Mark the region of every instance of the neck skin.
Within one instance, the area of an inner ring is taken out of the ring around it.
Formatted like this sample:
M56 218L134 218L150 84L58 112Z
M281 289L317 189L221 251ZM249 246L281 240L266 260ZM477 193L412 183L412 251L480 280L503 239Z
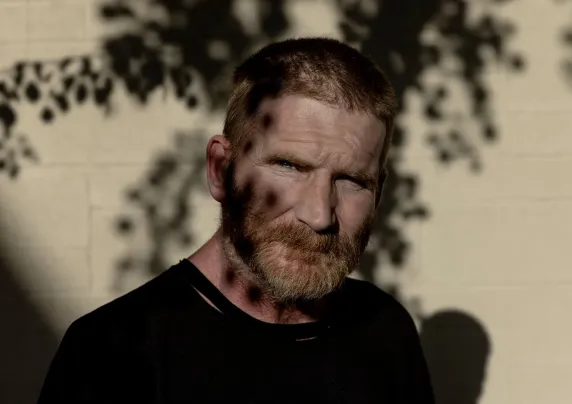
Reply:
M238 271L232 269L223 251L221 228L215 233L207 242L188 258L226 298L243 311L255 318L264 322L282 324L298 324L316 321L321 318L328 304L326 298L300 307L300 305L285 305L276 301L259 289L246 277ZM205 296L200 294L207 302L214 306Z

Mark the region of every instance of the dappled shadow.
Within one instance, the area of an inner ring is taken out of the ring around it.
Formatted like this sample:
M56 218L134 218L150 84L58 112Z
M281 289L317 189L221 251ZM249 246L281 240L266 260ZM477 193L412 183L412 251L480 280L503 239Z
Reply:
M491 342L485 327L481 322L469 314L456 310L447 310L438 312L423 320L420 333L421 341L431 376L434 391L437 404L477 404L484 389L488 361L491 353Z
M111 111L110 98L113 94L114 84L109 71L104 68L99 60L91 55L66 58L55 62L37 62L31 61L21 62L0 74L0 174L5 174L13 179L17 178L23 165L39 163L40 157L33 146L28 134L23 133L18 129L19 115L18 108L24 104L35 106L38 119L46 125L52 124L55 120L88 102L92 102L108 115Z
M562 70L564 78L572 88L572 19L571 17L569 24L562 29L560 36L560 41L564 47L566 54L562 62ZM563 5L568 7L568 13L571 14L572 8L572 1L568 0L554 0L557 2L565 4Z
M493 115L489 105L490 94L485 79L487 65L498 62L516 71L523 67L522 58L507 51L505 43L514 29L511 25L497 19L491 13L470 19L466 5L462 0L350 1L338 0L333 4L341 14L340 28L345 40L359 47L386 71L402 104L406 91L417 91L425 104L425 114L430 130L426 135L428 146L433 148L438 161L446 165L461 159L468 159L473 170L478 172L482 163L478 151L481 146L498 138ZM251 10L250 26L239 19L238 3L228 0L187 2L179 0L144 2L113 0L100 10L104 22L124 22L130 31L106 38L104 48L110 58L113 74L120 78L130 93L144 103L156 89L171 85L184 103L188 100L186 92L195 73L204 81L212 109L218 110L226 106L232 69L255 49L288 33L291 24L285 11L286 1L265 2L263 8ZM362 261L360 269L363 278L373 281L373 271L385 262L398 269L406 262L411 246L402 229L403 221L428 218L430 209L420 200L418 176L403 169L403 157L409 134L405 128L397 125L388 165L389 176L384 191L384 196L373 233L371 247ZM473 107L467 116L449 114L447 108L448 85L465 85ZM422 76L432 69L441 73L441 85L427 85ZM465 120L473 120L481 129L471 132L461 129ZM148 215L149 228L155 227L157 216ZM157 270L153 260L147 268L153 273ZM428 30L432 30L433 35L423 35ZM158 240L159 247L165 240Z
M128 202L144 213L146 220L142 224L135 216L123 215L116 219L116 228L118 233L127 238L133 237L134 232L143 232L148 235L148 243L143 247L136 244L129 246L134 250L128 250L117 262L118 272L114 286L118 291L122 291L123 274L130 271L143 271L151 276L156 275L170 266L165 257L165 252L168 246L174 244L179 247L188 247L194 242L190 227L192 208L190 197L195 192L205 192L205 164L201 133L195 132L175 134L173 150L165 150L156 157L150 169L139 183L134 185L126 192L125 197Z
M226 106L232 69L246 56L264 44L288 34L292 24L285 9L287 1L244 2L227 0L110 0L99 9L103 21L124 24L127 29L103 39L103 57L79 56L48 63L31 61L20 63L0 75L0 172L16 178L26 161L40 161L29 136L18 132L18 108L23 103L37 106L38 119L48 125L86 103L92 103L108 116L114 112L113 97L120 86L144 105L155 91L171 90L177 99L189 108L196 108L200 99L190 89L195 79L204 82L211 111L219 111ZM423 134L438 163L446 165L465 159L476 173L483 165L479 152L483 146L499 138L491 106L491 96L485 77L490 63L500 63L515 72L524 67L523 59L506 50L506 43L513 30L511 26L495 17L493 7L485 14L469 18L466 3L460 0L420 0L350 1L338 0L331 3L341 15L340 28L345 40L356 45L383 68L396 88L401 112L405 111L405 94L416 93L424 104L427 133ZM143 213L142 217L121 216L117 220L117 232L125 237L128 251L117 263L118 279L115 286L121 289L122 274L138 270L150 276L167 269L166 252L172 245L188 245L194 240L189 228L192 220L191 193L204 191L204 147L198 134L176 135L173 149L158 154L141 180L125 193L128 203ZM362 277L374 282L374 270L386 265L398 269L405 265L412 247L403 230L404 222L429 218L430 211L420 198L418 173L405 170L405 154L412 135L399 119L387 168L389 174L381 207L374 226L371 245L360 267ZM469 97L471 110L465 115L450 112L449 89L453 85L463 85ZM261 4L260 8L249 11L252 21L244 24L239 17L238 4ZM38 346L38 364L45 359L53 341L48 335ZM149 248L137 248L134 232L143 232L150 239ZM34 323L37 316L31 307L23 305L19 313ZM16 301L21 300L16 283L6 280L6 286ZM468 131L462 123L472 122L479 130ZM424 339L429 333L431 322L426 322ZM436 74L439 80L425 80L429 74ZM399 288L390 291L400 299ZM28 361L34 353L27 352L24 356Z
M477 18L469 18L468 5L463 0L409 0L374 2L337 0L344 16L341 26L346 40L357 45L383 69L396 89L400 110L404 110L404 99L407 91L413 91L419 95L425 107L425 116L429 130L424 136L439 162L446 165L467 158L473 171L479 171L482 163L478 150L483 144L497 139L498 135L489 102L491 95L485 80L485 74L489 63L499 62L514 70L522 69L524 63L521 57L508 51L505 44L514 29L508 22L500 21L488 12ZM404 264L411 247L402 230L402 222L414 219L426 219L429 213L428 207L420 201L418 176L403 169L403 158L410 134L398 121L388 162L388 177L372 240L373 245L361 268L366 279L373 280L373 272L383 260L398 268ZM448 88L455 85L465 86L472 105L471 113L461 117L448 113L447 104ZM480 132L463 130L462 125L472 119L480 128ZM423 78L432 71L441 79L436 83L428 84ZM492 55L486 58L487 51Z
M98 7L103 22L127 27L103 39L103 57L79 56L48 63L30 62L19 63L0 77L0 119L3 131L0 140L0 169L15 179L26 159L36 161L40 159L25 135L17 132L18 106L23 102L37 105L39 119L48 124L85 103L93 103L109 116L114 110L113 97L118 87L122 87L137 100L144 104L154 92L169 90L188 108L195 108L200 100L191 90L191 84L198 79L203 83L208 96L205 101L214 112L225 108L230 86L232 69L248 55L268 42L289 35L292 24L285 9L287 0L260 2L259 7L244 10L244 2L225 0L200 0L192 2L180 0L109 0ZM337 0L331 5L339 11L342 39L355 45L372 58L385 70L396 89L401 111L406 93L416 92L425 105L427 146L433 149L438 162L448 165L462 159L468 160L472 169L477 172L482 164L479 152L481 146L498 138L485 77L490 63L500 63L515 71L523 67L523 59L506 50L506 42L514 30L511 25L494 17L494 7L487 7L488 12L469 18L468 7L463 0L425 0L355 1ZM398 119L388 164L388 174L383 199L373 232L371 245L359 268L364 279L374 281L373 271L386 263L397 270L406 263L412 245L403 232L403 222L428 218L430 211L420 198L418 174L406 171L404 160L410 134ZM152 275L164 264L164 250L173 240L162 222L162 218L138 198L129 197L130 202L145 212L145 223L138 224L118 218L121 234L130 235L130 229L146 229L154 244L152 257L135 255L118 261L120 272L137 267ZM465 116L449 109L448 86L463 85L473 107ZM158 175L137 185L138 194L155 194L176 170L167 170L169 175ZM467 120L477 125L481 130L465 130ZM169 195L180 195L190 188L181 180L182 189ZM437 74L440 80L425 80L429 74ZM160 156L158 165L163 166L164 158ZM249 14L247 23L240 17Z
M232 0L203 0L191 2L180 0L150 1L140 0L134 1L112 0L100 9L104 22L123 23L134 28L123 34L111 36L104 41L104 49L110 57L113 72L121 78L129 92L145 103L152 92L169 82L174 85L177 95L182 95L190 83L189 67L197 71L204 82L213 108L222 108L226 106L233 68L254 48L276 38L285 32L288 26L284 9L285 0L262 2L257 16L258 28L248 27L240 21L236 14L240 3Z

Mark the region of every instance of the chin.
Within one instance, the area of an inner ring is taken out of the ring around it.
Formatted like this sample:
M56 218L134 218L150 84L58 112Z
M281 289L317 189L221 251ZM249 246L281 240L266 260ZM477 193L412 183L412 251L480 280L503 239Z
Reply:
M283 256L279 257L266 257L267 259L260 263L260 271L263 272L266 282L274 297L282 301L291 300L315 300L323 297L338 288L349 272L339 264L328 265L327 261L318 257L313 257L309 259L299 258L294 258L288 259ZM318 253L312 253L312 255L318 255Z

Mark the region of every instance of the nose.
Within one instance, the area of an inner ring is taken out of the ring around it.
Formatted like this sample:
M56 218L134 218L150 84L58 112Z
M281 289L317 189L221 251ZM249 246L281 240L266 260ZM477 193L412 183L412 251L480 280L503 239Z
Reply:
M295 211L298 220L304 223L317 232L323 232L335 224L335 212L336 197L331 182L329 178L313 178L303 190L300 195Z

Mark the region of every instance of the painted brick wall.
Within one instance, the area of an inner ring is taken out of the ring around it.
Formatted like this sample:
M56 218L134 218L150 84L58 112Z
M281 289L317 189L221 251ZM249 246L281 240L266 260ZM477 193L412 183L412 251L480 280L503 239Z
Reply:
M527 70L517 76L492 66L486 79L493 92L493 109L502 139L483 150L483 171L475 176L461 164L450 168L437 164L423 137L428 127L415 94L408 95L407 110L402 119L412 135L404 160L405 167L420 176L422 197L432 209L429 221L407 224L405 231L414 244L410 258L395 280L409 297L418 297L425 315L457 309L479 320L492 343L480 403L569 403L572 356L569 341L572 325L568 311L572 305L572 272L569 267L569 244L572 239L572 192L568 173L572 171L572 88L566 86L558 64L566 54L558 40L560 29L571 22L570 9L558 3L520 0L508 4L499 11L517 22L519 33L511 44L526 54ZM128 213L137 219L139 212L125 197L126 191L141 181L158 152L174 149L175 132L201 128L200 142L221 129L221 116L209 114L203 107L189 111L170 96L156 95L144 109L121 92L115 96L116 113L109 117L90 104L75 108L48 126L38 118L43 104L18 106L17 132L26 134L40 157L40 163L25 165L16 181L0 174L0 250L4 265L0 280L0 312L8 333L0 332L0 402L32 403L59 338L72 320L148 279L144 276L130 276L119 291L113 289L118 259L131 249L146 250L152 242L144 232L135 232L132 240L120 237L115 229L118 217ZM15 62L23 60L57 61L69 55L97 54L100 36L107 29L98 21L96 0L0 0L0 66L6 76ZM287 9L295 23L291 34L338 34L334 9L327 0L293 0ZM191 203L196 213L187 220L196 235L189 246L173 247L167 254L171 264L193 251L216 228L217 208L203 189L193 193ZM248 9L256 0L241 0L241 10L248 19Z

